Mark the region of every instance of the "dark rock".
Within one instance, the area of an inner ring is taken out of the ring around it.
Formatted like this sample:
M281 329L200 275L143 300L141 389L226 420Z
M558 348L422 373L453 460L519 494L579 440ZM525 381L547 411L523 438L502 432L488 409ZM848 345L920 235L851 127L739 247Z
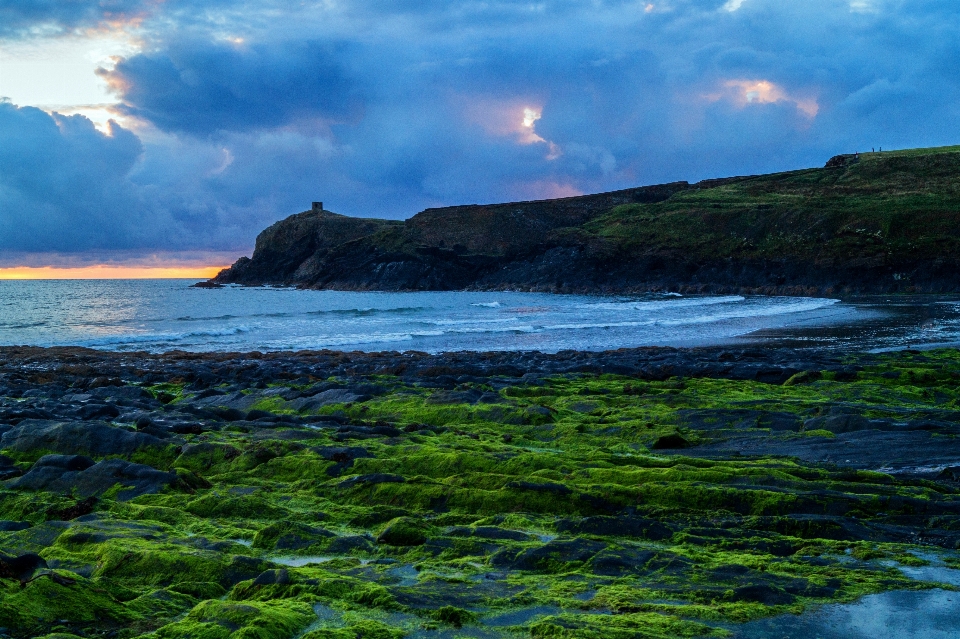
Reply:
M311 450L321 456L323 459L340 463L351 461L360 458L369 458L373 456L365 448L357 447L327 446L329 447L312 447Z
M733 594L731 598L734 601L745 601L761 603L768 606L781 605L787 605L793 603L795 597L769 584L750 584L752 585L741 586L733 589Z
M945 468L938 474L937 479L942 480L956 482L960 482L960 466L951 466Z
M280 551L293 551L302 550L335 536L332 532L320 527L310 526L301 522L282 521L271 524L258 532L253 539L253 548L274 549Z
M181 435L192 434L201 434L204 430L203 425L196 422L176 422L171 424L167 427L170 432Z
M32 527L29 522L22 521L0 520L0 532L13 532L26 529Z
M48 518L54 520L67 521L86 516L92 513L98 502L96 497L91 496L77 501L73 504L62 508L53 507L47 510L46 514Z
M145 389L137 386L111 386L96 388L89 391L90 395L106 401L114 401L119 399L132 400L153 400L153 396Z
M370 540L363 536L359 535L348 535L333 539L327 548L327 552L334 554L351 554L356 552L369 553L375 551L375 546Z
M120 416L120 411L116 406L111 404L88 404L81 407L78 412L79 417L83 420L101 420L110 419Z
M309 397L303 397L293 401L290 405L294 410L301 411L312 410L333 404L363 402L371 399L371 396L366 394L358 394L346 389L339 388L324 391Z
M237 555L232 558L230 562L223 570L218 581L220 585L226 588L230 588L240 582L256 578L266 570L274 568L275 564L257 558L241 555Z
M0 553L0 578L13 579L19 580L22 583L30 580L34 573L39 569L47 569L47 562L41 557L34 553L29 553L17 556L12 556Z
M507 568L514 570L548 570L559 569L569 563L583 563L607 547L605 543L579 538L568 540L554 540L539 547L521 551L507 550L500 551L491 558L491 564L496 567Z
M860 415L854 414L838 414L813 418L803 423L806 430L822 429L838 434L871 429L875 428L874 423L870 420Z
M22 476L9 482L8 486L19 489L44 490L66 494L76 494L84 498L101 494L117 484L124 486L117 496L121 502L143 494L157 492L177 481L177 474L159 471L149 466L133 463L118 459L108 459L95 464L87 457L61 455L46 455L36 462L30 470Z
M671 434L660 436L650 447L651 450L671 450L688 448L691 444L688 440L678 433L671 433Z
M0 454L0 481L10 479L22 475L22 470L14 465L14 461L8 457Z
M622 515L618 516L592 516L577 520L561 520L556 523L557 532L579 535L620 536L641 538L656 541L670 538L674 533L673 529L656 520L634 515Z
M484 394L480 390L471 389L464 391L446 391L442 390L434 393L426 399L427 403L436 404L476 404Z
M610 576L616 576L637 575L646 571L645 567L656 555L655 551L641 550L629 548L618 548L616 549L605 549L596 554L589 562L590 569L597 575Z
M240 421L246 419L246 413L236 408L230 408L215 406L207 409L211 414L220 419L226 421Z
M19 452L27 452L37 450L69 455L82 454L100 457L111 455L127 456L137 451L150 448L164 448L167 443L153 436L95 422L59 422L32 420L25 420L0 437L0 447Z
M403 516L390 521L377 538L377 542L394 546L417 546L426 543L429 526L421 520L416 518Z
M549 492L561 494L568 494L573 491L566 485L550 482L543 482L511 481L504 487L520 490L526 490L538 492Z
M290 583L291 581L289 573L287 569L275 569L273 570L267 570L257 576L253 583L254 586L274 585L285 585Z

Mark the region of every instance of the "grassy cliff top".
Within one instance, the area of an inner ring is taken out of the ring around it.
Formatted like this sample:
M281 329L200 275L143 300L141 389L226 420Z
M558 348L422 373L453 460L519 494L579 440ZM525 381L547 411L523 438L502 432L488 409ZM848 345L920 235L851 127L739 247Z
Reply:
M845 156L844 165L733 179L712 187L708 181L679 192L661 203L621 205L587 223L584 229L622 250L644 252L683 252L709 258L811 256L821 259L861 259L908 253L917 258L933 257L956 248L960 235L960 146Z

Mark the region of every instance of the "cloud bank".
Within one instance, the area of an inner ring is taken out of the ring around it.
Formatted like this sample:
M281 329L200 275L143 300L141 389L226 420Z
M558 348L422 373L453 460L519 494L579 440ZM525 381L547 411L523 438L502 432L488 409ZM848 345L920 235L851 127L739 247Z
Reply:
M956 143L958 135L960 17L951 3L934 0L813 0L801 4L769 0L573 1L467 3L352 1L299 5L261 0L238 2L0 2L0 35L10 41L35 37L38 29L134 29L142 50L99 72L117 96L116 114L125 122L102 133L81 116L65 117L0 103L0 256L50 251L96 256L125 251L248 251L258 230L318 199L342 214L405 218L428 206L562 196L660 182L820 166L830 155L875 147L899 148Z

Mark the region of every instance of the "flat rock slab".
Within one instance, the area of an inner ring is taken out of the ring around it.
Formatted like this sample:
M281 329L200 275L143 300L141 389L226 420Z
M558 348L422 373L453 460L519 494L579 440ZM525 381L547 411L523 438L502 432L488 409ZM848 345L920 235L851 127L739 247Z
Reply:
M960 465L960 438L936 436L928 431L914 431L896 432L876 430L863 430L838 434L834 437L810 436L777 437L767 436L734 437L724 441L709 443L686 449L681 454L726 457L774 455L794 457L806 462L823 463L853 468L912 474L937 474L946 467Z

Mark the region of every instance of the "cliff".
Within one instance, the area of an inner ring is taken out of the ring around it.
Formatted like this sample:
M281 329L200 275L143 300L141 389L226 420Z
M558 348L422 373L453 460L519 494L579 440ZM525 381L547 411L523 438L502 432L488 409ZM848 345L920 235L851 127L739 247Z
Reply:
M832 157L825 167L765 175L666 184L563 199L428 209L403 222L345 217L326 212L304 212L272 225L258 236L252 259L243 258L213 279L211 283L274 284L349 290L410 290L505 289L568 292L636 292L654 290L804 294L832 294L848 292L955 292L960 284L960 146Z

